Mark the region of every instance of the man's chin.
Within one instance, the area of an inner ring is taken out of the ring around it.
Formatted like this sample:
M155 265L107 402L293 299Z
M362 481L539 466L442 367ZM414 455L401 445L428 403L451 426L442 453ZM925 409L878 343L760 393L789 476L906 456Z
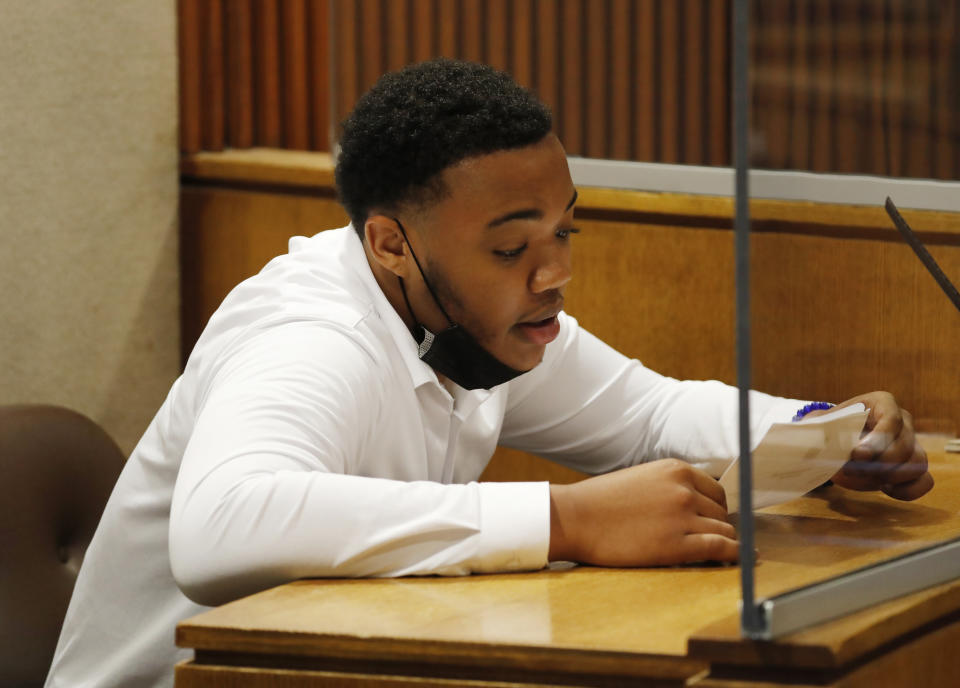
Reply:
M514 348L508 355L502 356L497 355L497 358L507 365L517 370L528 372L538 366L542 361L544 357L546 345L533 345L528 342L524 342L522 346Z

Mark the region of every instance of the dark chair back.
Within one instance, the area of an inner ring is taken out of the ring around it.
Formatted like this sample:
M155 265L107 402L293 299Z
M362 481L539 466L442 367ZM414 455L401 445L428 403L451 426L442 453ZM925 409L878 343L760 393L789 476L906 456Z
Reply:
M45 680L80 565L110 493L124 463L124 457L115 443L95 422L78 413L53 405L0 406L0 686L40 686Z

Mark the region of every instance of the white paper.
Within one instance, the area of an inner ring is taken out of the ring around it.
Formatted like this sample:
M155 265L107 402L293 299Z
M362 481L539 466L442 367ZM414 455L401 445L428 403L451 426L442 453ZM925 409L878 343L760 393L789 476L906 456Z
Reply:
M788 501L806 493L827 481L848 461L851 450L857 445L868 414L863 404L858 403L826 414L792 423L773 424L752 452L753 476L753 508L756 509ZM739 460L735 459L721 477L720 482L726 493L728 512L733 513L739 511Z

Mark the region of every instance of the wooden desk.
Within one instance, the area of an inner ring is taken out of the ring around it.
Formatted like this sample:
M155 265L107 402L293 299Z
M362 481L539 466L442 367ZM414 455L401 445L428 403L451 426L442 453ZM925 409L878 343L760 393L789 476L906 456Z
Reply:
M311 580L295 582L220 607L179 624L177 645L195 649L195 660L177 667L176 687L338 686L649 685L739 688L783 685L853 687L957 685L960 671L960 581L932 588L772 642L741 641L738 628L739 570L735 567L692 566L667 569L624 570L583 567L510 575L372 580ZM899 503L877 494L857 494L833 487L758 514L758 594L767 595L841 573L960 533L960 455L942 453L943 438L926 439L937 487L915 503Z

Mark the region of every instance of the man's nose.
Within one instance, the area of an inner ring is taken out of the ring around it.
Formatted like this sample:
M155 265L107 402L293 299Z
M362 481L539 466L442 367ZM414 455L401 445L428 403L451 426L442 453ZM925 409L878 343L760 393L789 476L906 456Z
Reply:
M552 252L550 256L535 269L531 276L530 283L530 288L533 293L540 293L550 290L561 289L569 282L572 276L570 248L563 247L559 250Z

